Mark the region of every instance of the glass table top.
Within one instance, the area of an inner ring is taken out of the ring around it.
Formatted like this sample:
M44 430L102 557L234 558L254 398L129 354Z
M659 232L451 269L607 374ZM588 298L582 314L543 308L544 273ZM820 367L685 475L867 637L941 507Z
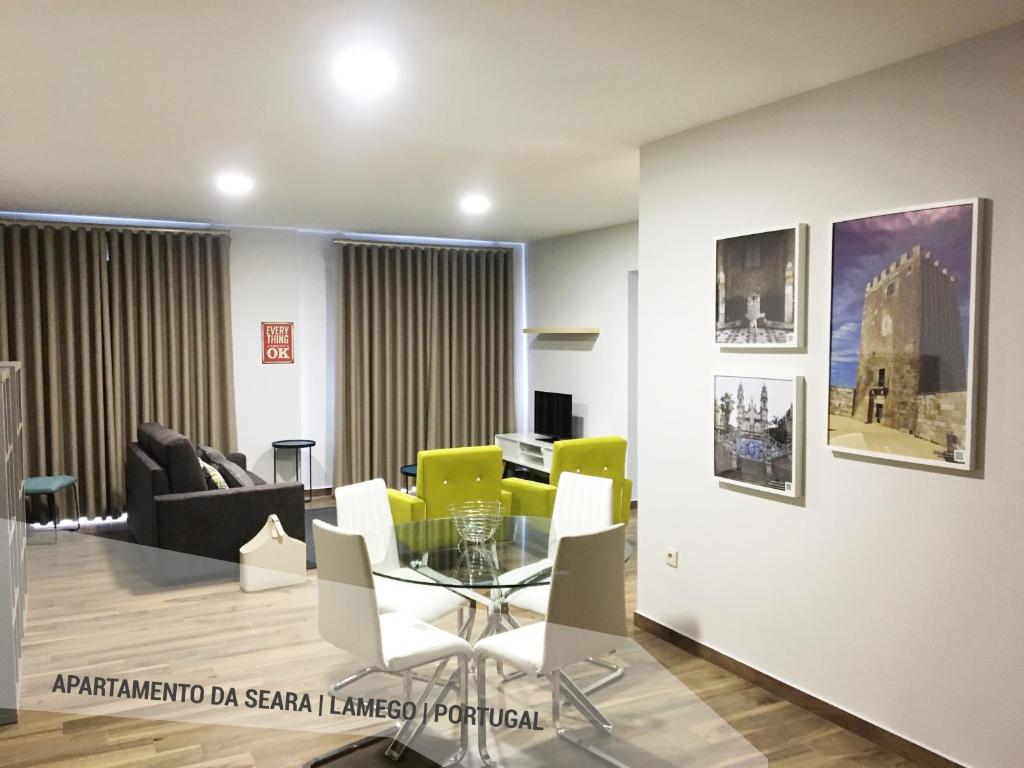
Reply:
M374 567L375 575L399 581L448 587L479 588L517 588L550 584L552 563L548 558L548 543L551 522L549 518L525 516L505 516L492 539L479 545L461 540L451 517L439 518L396 525L394 529L397 552L391 551L390 556ZM626 541L623 559L628 560L632 554L632 546Z

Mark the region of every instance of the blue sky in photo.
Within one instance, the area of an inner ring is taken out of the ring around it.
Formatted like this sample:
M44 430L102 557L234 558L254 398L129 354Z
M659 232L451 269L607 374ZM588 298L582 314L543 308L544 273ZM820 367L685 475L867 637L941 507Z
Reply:
M840 222L833 225L833 255L830 384L834 386L851 387L855 386L865 285L914 246L919 244L954 275L957 282L965 361L968 345L973 212L973 203L882 215Z

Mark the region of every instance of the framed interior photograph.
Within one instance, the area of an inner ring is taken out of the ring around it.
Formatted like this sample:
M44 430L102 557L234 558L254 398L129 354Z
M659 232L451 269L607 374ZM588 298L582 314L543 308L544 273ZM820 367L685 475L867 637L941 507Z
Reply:
M803 405L804 377L783 378L716 375L714 381L714 475L723 483L794 498L802 496Z
M804 345L803 330L804 269L806 263L807 225L801 224L791 227L716 239L716 342L720 348L800 348Z
M973 468L973 425L975 413L976 328L981 200L976 198L877 213L833 221L828 445L833 451L966 470Z

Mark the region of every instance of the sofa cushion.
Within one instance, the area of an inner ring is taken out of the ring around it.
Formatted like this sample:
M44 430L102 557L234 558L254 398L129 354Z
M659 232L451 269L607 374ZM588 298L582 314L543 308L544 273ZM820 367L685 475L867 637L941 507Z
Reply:
M219 469L214 465L200 458L199 460L206 484L208 490L227 490L229 486Z
M185 436L152 421L138 426L138 443L167 473L170 493L178 493L206 491L206 484L194 446Z
M228 459L220 450L207 446L200 446L200 452L205 460L219 469L229 487L244 487L251 486L256 484L248 472L236 463Z

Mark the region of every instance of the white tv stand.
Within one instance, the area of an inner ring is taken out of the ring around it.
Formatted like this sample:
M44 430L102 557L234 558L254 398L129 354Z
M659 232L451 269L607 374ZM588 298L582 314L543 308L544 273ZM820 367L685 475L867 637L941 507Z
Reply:
M550 473L553 450L553 443L541 440L536 433L508 433L495 435L495 444L502 449L503 458L507 462L528 468L539 472Z

